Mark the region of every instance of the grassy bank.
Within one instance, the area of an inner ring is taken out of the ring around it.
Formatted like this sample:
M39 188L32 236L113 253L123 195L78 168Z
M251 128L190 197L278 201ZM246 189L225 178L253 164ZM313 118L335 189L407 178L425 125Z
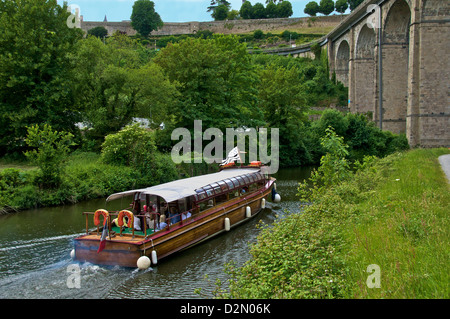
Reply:
M448 210L450 198L448 184L437 160L438 155L449 153L448 149L418 149L394 154L379 160L354 174L347 180L328 187L315 199L313 204L304 206L302 213L293 214L271 226L264 226L256 244L251 247L252 258L241 269L229 264L227 270L231 277L229 291L224 291L218 296L237 298L449 298L449 223ZM380 271L380 288L369 288L367 284L368 275L367 266L377 264Z
M105 164L101 159L100 154L88 152L76 152L69 156L65 165L61 183L58 187L49 189L43 188L39 185L39 169L23 161L15 163L11 161L0 162L0 214L13 212L26 209L71 204L91 199L105 197L113 193L141 187L146 187L184 177L206 173L211 167L205 163L195 166L188 163L174 164L169 154L158 154L146 175L129 166Z

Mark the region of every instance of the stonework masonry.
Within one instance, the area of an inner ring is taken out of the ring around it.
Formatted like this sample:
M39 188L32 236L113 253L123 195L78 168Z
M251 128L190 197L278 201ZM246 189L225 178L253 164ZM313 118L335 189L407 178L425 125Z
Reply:
M330 72L336 72L337 79L349 85L349 108L351 112L372 112L373 120L385 130L389 130L395 133L405 133L411 146L432 147L450 147L450 40L450 1L436 0L366 0L337 27L326 36L323 46L327 48L330 65ZM377 25L369 23L367 21L377 21Z
M241 20L218 21L198 22L192 22L178 23L164 22L163 27L159 30L151 32L151 35L175 35L192 34L202 30L208 30L217 33L230 34L250 32L260 29L265 32L269 32L274 30L293 25L297 25L307 27L335 27L342 21L344 16L338 15L327 16L311 18L310 17L294 18L261 19ZM91 29L100 26L106 27L109 36L118 31L124 32L129 35L135 35L136 31L131 26L130 21L114 22L103 22L81 21L81 29L86 32Z
M351 112L372 113L374 121L383 129L398 133L405 133L411 146L430 147L450 147L450 21L450 0L366 0L350 14L344 17L337 15L318 19L300 18L175 23L165 23L162 29L151 34L160 35L191 34L201 30L209 30L216 33L243 33L260 29L267 32L294 24L315 24L314 26L332 26L335 28L318 42L327 50L330 66L330 73L335 72L337 79L349 87L349 99L348 108ZM119 30L130 35L136 34L129 22L86 22L81 23L82 29L86 31L101 24L111 34ZM275 50L271 54L313 57L309 44L300 47Z

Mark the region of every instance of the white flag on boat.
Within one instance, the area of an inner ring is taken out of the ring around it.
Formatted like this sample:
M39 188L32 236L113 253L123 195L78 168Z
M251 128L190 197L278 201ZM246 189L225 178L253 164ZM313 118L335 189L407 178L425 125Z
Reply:
M239 151L237 147L235 147L229 152L227 158L222 161L221 165L225 165L229 163L233 162L239 159L240 161Z

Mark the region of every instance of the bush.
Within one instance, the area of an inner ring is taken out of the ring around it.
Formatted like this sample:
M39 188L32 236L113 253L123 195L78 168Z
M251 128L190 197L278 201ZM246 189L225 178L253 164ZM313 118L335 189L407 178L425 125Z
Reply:
M26 157L34 163L38 165L41 171L41 174L36 181L45 188L49 188L58 186L61 180L61 169L69 151L69 147L74 144L72 141L73 135L69 133L53 131L51 127L47 123L41 129L37 124L28 128L28 134L26 140L27 145L36 149L25 152Z
M144 162L146 158L151 157L155 153L156 149L154 141L153 133L143 128L137 124L127 126L117 133L106 135L105 141L102 145L101 158L103 162L108 164L130 166L136 168L140 168L142 162Z
M262 30L255 30L253 34L253 38L259 40L259 39L263 39L264 35L264 34Z

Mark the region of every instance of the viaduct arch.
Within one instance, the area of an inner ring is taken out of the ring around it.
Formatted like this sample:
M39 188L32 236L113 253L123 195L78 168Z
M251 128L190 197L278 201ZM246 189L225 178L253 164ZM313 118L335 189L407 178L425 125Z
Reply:
M405 133L411 146L434 147L450 147L450 78L450 43L449 39L450 13L450 1L434 0L366 0L321 41L321 46L327 48L330 64L330 72L335 72L336 78L349 88L349 108L351 112L371 113L374 121L383 129L398 133Z

